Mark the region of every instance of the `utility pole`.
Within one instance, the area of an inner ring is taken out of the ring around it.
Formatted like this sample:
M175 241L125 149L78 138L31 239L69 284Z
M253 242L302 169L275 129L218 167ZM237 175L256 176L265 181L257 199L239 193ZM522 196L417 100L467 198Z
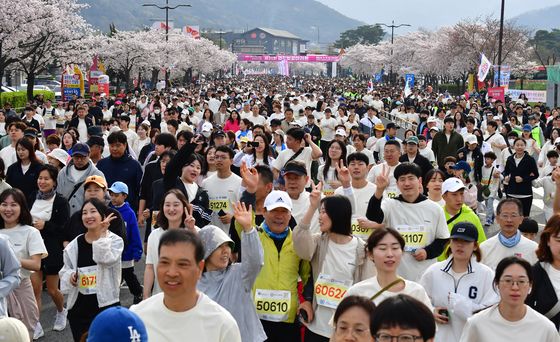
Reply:
M393 54L394 34L394 29L397 28L407 26L412 26L409 24L403 24L395 25L394 20L392 20L392 24L390 25L382 23L377 23L376 25L384 26L388 28L391 28L391 57L390 74L389 78L391 83L394 84L393 75L393 67L392 58Z
M159 9L164 9L165 11L165 35L166 43L168 42L169 24L169 10L173 10L180 7L193 7L189 4L181 4L174 6L169 6L169 0L166 0L166 2L165 6L160 6L156 4L150 4L152 3L144 4L141 6L148 7L155 7ZM166 70L165 77L165 87L168 88L169 84L169 74L170 70L169 66Z
M504 16L505 0L501 0L501 8L500 25L499 36L498 57L498 68L497 79L498 83L497 86L500 87L501 85L501 76L502 54L502 50L503 34Z

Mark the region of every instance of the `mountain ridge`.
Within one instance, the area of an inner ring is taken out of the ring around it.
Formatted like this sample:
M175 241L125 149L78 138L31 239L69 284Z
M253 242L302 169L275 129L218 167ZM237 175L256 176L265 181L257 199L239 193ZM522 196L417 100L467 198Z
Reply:
M255 0L193 0L179 1L171 0L168 6L175 6L179 4L192 4L191 8L181 7L169 11L169 20L174 23L175 28L182 27L186 25L198 25L203 30L235 30L239 31L261 27L265 27L285 30L312 42L317 42L318 32L321 44L334 42L342 32L364 24L363 22L345 16L333 9L315 0L287 0L277 1ZM143 7L143 3L152 3L161 6L165 5L164 0L118 0L119 7L115 8L116 0L78 0L82 3L87 3L90 7L83 10L82 14L86 20L96 28L104 32L108 32L110 23L114 23L118 30L130 30L139 29L151 25L155 19L164 21L166 11L151 7Z

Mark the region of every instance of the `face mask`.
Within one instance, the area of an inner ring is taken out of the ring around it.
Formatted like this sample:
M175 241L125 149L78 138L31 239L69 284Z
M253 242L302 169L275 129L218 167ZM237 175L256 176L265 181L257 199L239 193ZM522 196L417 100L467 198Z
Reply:
M156 114L160 114L161 111L159 109L155 109L157 110L154 110L155 115Z
M209 138L211 134L212 133L208 131L204 131L201 133L205 138Z
M513 146L515 139L508 139L509 145L512 146Z

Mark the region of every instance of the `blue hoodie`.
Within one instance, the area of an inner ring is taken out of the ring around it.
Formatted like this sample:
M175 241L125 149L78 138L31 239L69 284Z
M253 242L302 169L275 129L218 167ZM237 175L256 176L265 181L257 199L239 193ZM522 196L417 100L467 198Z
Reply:
M127 261L134 260L136 261L141 259L143 251L143 247L142 243L135 213L128 202L125 201L123 205L119 207L115 207L111 202L110 207L118 210L122 217L126 227L126 233L128 244L123 251L122 256L122 261Z

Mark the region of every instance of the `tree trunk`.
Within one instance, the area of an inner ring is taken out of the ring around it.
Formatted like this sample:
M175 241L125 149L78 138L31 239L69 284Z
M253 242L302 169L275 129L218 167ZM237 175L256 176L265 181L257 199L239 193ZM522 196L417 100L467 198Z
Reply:
M131 82L130 75L131 71L127 69L127 70L124 71L124 75L125 87L126 91L130 90L131 88Z
M152 89L155 89L158 81L159 73L159 68L153 68L152 70L151 83Z
M28 73L27 78L27 97L29 101L32 101L33 97L33 90L35 78L35 73L36 72L32 71Z

